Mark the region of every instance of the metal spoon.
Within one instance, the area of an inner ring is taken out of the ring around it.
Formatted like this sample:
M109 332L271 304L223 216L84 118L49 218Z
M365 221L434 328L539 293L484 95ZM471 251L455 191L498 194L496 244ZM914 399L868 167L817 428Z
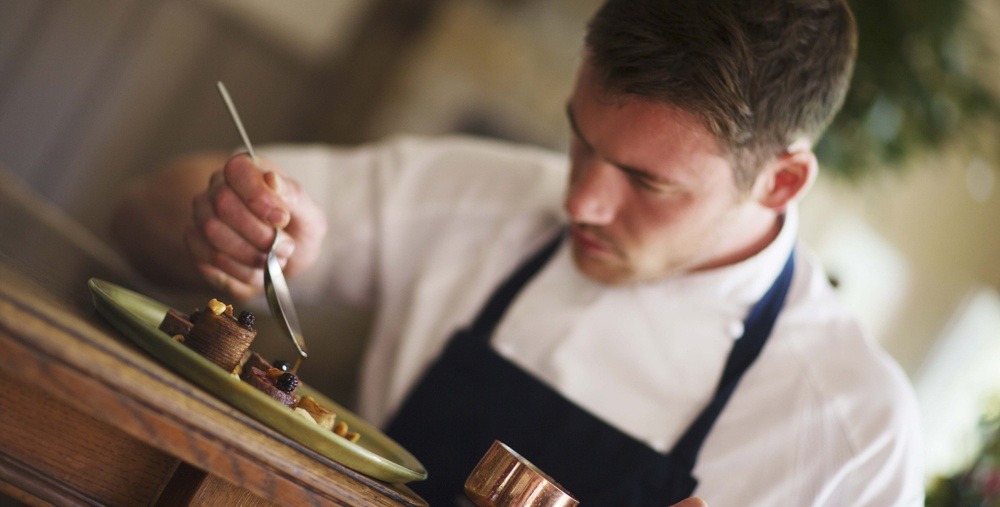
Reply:
M290 338L298 353L298 357L292 367L291 372L296 372L301 363L308 355L298 319L286 281L276 255L276 248L283 234L279 229L275 228L275 236L269 251L264 272L264 284L266 297L272 315L278 319L285 334ZM240 118L224 84L220 81L217 85L219 92L242 139L245 147L255 165L258 161Z

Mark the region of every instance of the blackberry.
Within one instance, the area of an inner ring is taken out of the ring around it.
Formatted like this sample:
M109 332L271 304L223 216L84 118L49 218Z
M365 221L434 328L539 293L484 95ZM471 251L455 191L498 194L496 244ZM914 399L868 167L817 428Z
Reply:
M237 320L240 325L249 330L253 330L255 323L255 316L251 312L247 311L242 311L239 315Z
M275 385L278 389L286 393L292 393L298 386L299 380L294 374L286 372L284 373L276 380Z
M279 369L285 372L289 372L292 368L292 364L286 360L277 359L272 362L271 366Z
M188 320L193 324L195 323L200 319L201 315L201 311L200 309L196 309L189 315Z

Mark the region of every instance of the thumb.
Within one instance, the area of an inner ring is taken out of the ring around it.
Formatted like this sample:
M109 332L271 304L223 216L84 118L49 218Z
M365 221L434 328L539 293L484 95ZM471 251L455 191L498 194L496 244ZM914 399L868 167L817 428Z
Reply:
M264 183L281 199L283 205L283 209L277 209L271 212L273 216L268 216L268 221L278 229L284 229L292 219L294 200L291 196L290 186L287 180L274 171L268 171L263 174Z
M703 500L699 498L692 497L675 504L670 507L708 507L708 504Z
M280 175L273 171L268 171L264 173L264 181L272 190L284 199L287 197L288 185Z

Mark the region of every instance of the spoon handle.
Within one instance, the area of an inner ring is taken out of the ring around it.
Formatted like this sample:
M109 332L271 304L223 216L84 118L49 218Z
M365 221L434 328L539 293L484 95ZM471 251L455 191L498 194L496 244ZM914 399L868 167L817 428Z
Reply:
M219 92L226 105L229 113L241 137L245 147L255 165L258 161L251 143L238 113L225 85L221 81L217 81L217 87Z

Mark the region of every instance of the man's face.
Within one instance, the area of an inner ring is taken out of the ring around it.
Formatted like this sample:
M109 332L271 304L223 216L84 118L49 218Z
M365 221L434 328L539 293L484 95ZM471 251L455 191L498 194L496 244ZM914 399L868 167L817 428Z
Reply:
M762 236L773 235L775 216L737 190L731 166L715 137L693 115L665 103L607 93L596 80L588 63L583 63L567 110L573 131L570 153L571 173L564 206L570 217L573 255L578 268L590 278L609 284L649 281L677 274L730 264L752 255L767 243Z

